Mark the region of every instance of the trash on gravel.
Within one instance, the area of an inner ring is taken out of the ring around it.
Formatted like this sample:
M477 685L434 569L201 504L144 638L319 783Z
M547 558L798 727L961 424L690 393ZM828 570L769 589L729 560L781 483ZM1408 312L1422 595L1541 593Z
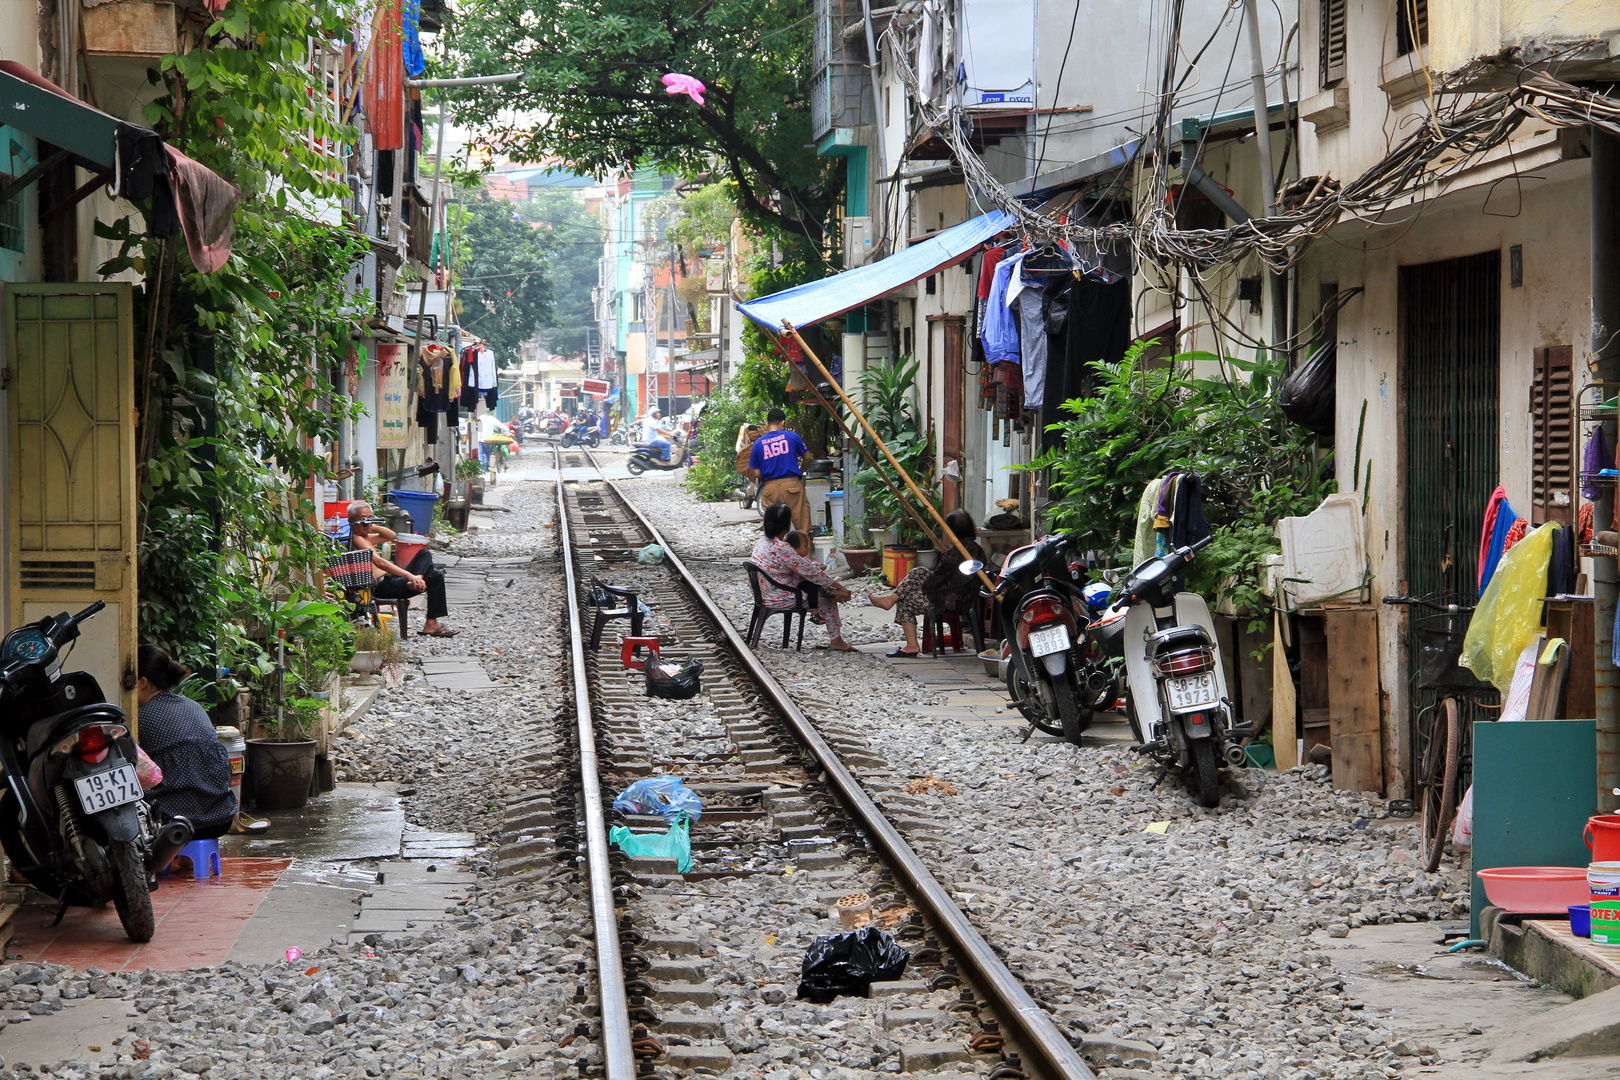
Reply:
M682 778L672 775L663 775L636 781L627 787L612 803L614 809L627 814L645 814L656 815L669 819L684 810L694 822L701 820L703 805L700 797L684 784Z
M632 857L644 857L674 859L678 872L687 873L692 867L690 831L691 817L685 810L679 812L664 833L636 833L624 826L614 826L610 831L610 841Z
M694 657L689 657L684 665L649 663L645 664L646 696L675 700L687 700L697 696L701 691L701 674L704 665Z
M906 787L907 794L918 795L930 790L937 790L941 795L953 796L959 793L954 786L931 775L925 778L911 780Z
M302 950L297 947L289 947L285 952L285 959L287 963L292 963L302 958L303 954Z
M1161 835L1167 834L1169 825L1169 821L1159 821L1148 824L1143 830L1144 833L1158 834Z
M638 563L647 564L654 564L661 563L664 558L664 549L656 543L650 543L638 551L637 558Z
M900 978L911 956L887 932L868 926L850 932L816 938L805 952L797 996L822 1005L841 995L867 997L871 983L893 981Z

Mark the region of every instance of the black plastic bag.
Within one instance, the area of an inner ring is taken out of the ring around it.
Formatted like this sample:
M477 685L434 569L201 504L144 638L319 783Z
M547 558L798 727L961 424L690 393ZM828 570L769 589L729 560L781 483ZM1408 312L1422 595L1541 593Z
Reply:
M1335 431L1336 342L1330 342L1323 345L1306 361L1286 378L1279 389L1278 404L1285 416L1294 423L1318 434L1329 435Z
M661 664L650 658L645 666L646 695L674 700L686 700L695 697L701 690L700 674L704 667L698 659L689 657L686 663L678 668Z
M825 1004L841 994L866 997L872 982L894 981L900 978L911 956L887 933L872 925L854 931L816 938L805 952L797 998Z

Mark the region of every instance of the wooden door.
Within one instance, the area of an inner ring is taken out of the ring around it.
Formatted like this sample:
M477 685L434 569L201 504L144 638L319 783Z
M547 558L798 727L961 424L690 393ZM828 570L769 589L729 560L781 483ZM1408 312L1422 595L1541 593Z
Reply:
M135 547L134 389L130 286L119 284L7 284L2 295L6 335L5 377L9 420L8 533L5 570L10 588L9 622L12 627L102 600L108 607L85 624L65 668L91 672L108 698L134 714L133 681L138 640Z

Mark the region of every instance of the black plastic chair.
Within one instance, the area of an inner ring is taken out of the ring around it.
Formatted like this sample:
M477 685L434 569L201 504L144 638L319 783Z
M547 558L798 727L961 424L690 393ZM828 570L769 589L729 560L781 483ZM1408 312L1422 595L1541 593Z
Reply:
M799 615L798 635L796 649L801 650L806 615L815 611L819 603L819 588L815 583L806 581L795 585L787 585L772 578L761 568L749 560L743 564L747 573L754 600L747 637L749 647L757 647L762 632L770 617L779 614L783 616L782 648L786 649L789 643L793 615ZM777 589L795 595L795 604L789 608L767 608L764 602L761 578Z
M636 590L611 586L592 575L591 580L590 599L596 610L589 645L591 652L599 648L603 630L607 622L614 619L628 619L630 623L630 637L639 637L642 633L643 614ZM616 597L625 602L623 607L611 607Z
M946 630L947 620L953 620L955 624L953 635L956 642L961 642L961 618L965 615L969 621L977 653L985 650L984 622L978 595L963 595L961 600L946 604L942 609L931 602L924 616L922 648L930 650L936 659L940 656L941 649L946 643ZM954 649L961 652L961 644L955 644Z

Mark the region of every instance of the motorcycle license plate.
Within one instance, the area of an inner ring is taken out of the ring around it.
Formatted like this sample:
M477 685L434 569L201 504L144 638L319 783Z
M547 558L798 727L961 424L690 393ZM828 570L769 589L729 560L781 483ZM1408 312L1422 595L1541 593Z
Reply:
M1167 679L1166 684L1171 710L1175 712L1192 711L1214 705L1219 701L1218 692L1213 672L1206 672L1196 675Z
M1029 636L1030 647L1034 656L1038 657L1062 651L1068 648L1070 644L1066 627L1059 625L1048 628L1032 631Z
M92 814L138 800L142 795L135 768L127 763L112 770L79 778L75 782L82 807L86 813Z

